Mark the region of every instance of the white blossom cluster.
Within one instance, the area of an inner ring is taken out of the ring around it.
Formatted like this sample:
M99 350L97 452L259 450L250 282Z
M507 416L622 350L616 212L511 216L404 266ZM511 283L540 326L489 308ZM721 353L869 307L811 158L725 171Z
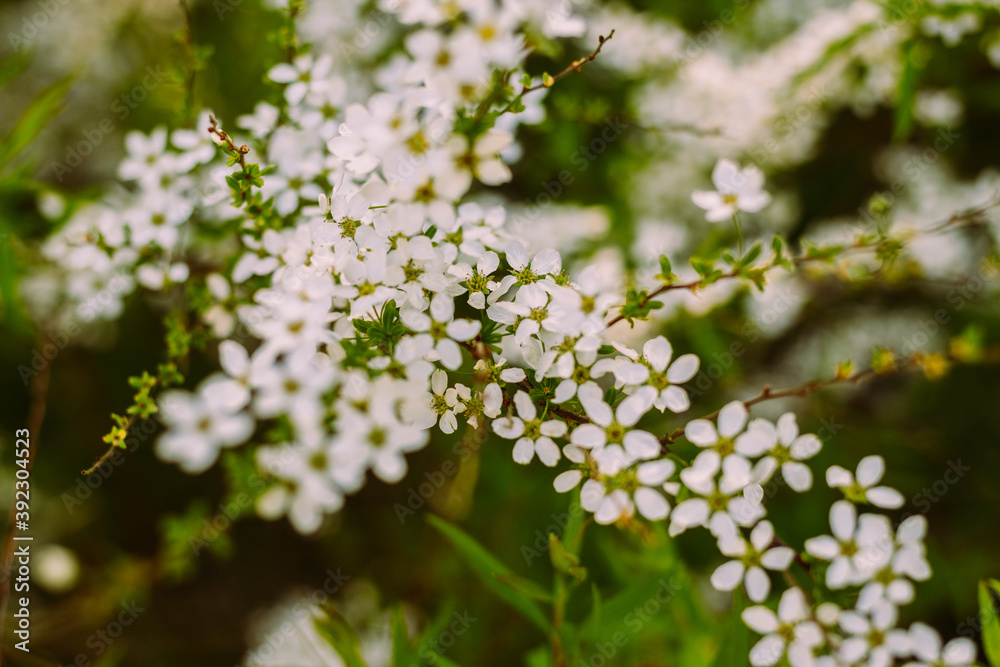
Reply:
M751 417L746 404L732 401L711 418L689 420L681 432L699 454L685 463L646 424L659 415L685 413L691 406L684 384L697 375L700 359L656 335L633 346L608 325L619 315L624 297L597 264L570 272L557 248L532 249L507 225L507 210L474 197L476 189L509 181L516 125L529 119L540 95L524 95L525 113L503 112L486 124L477 115L501 75L518 85L529 32L552 38L583 35L587 25L562 2L390 0L380 4L405 30L404 46L376 71L377 90L355 100L341 65L330 53L308 52L270 69L269 79L284 88L282 105L258 104L254 113L238 120L273 171L263 175L261 202L235 209L208 111L193 129L130 134L118 175L129 187L77 212L44 249L58 269L37 275L25 288L38 315L51 326L115 319L137 287L169 302L189 283L203 285L209 300L200 322L218 342L219 367L193 391L171 389L158 398L168 431L157 440L156 454L193 474L217 462L222 449L254 443L258 464L276 480L256 507L268 519L285 515L301 533L312 533L373 475L386 484L404 479L408 454L425 447L434 427L447 434L471 429L510 441L513 461L553 468L556 492L578 491L580 504L600 525L642 519L666 522L671 536L700 527L712 531L723 562L710 577L713 587L728 592L742 585L756 604L770 599L775 573L786 573L796 561L830 591L858 590L854 608L810 600L798 585L782 591L776 613L761 604L743 612L745 623L764 637L750 650L750 664L807 666L970 665L976 659L973 644L960 638L945 644L923 623L897 629L898 608L914 600L914 584L930 577L924 546L925 520L914 516L894 527L886 515L859 511L859 505L896 510L904 501L900 492L881 484L885 465L878 455L864 458L853 473L836 465L825 472L826 483L845 495L830 508L830 534L809 538L800 553L776 536L765 502L765 486L778 482L801 494L815 484L809 461L823 448L818 436L801 433L792 412L773 421ZM713 173L715 188L686 194L715 222L764 209L771 201L760 170L721 160ZM870 17L859 2L839 26L827 26L829 40ZM948 40L958 27L927 25ZM699 81L729 85L710 71ZM283 224L261 226L265 213Z

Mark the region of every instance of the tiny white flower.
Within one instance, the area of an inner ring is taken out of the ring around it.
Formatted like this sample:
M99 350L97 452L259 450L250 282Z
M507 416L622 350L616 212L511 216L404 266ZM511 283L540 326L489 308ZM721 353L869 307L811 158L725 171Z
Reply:
M644 392L629 396L622 400L614 410L603 400L603 390L595 383L589 382L579 386L578 397L592 423L581 424L574 429L571 435L571 442L580 447L591 449L601 448L608 444L620 443L629 455L638 459L655 457L660 451L659 440L648 432L632 428L651 407L653 397Z
M738 211L757 212L767 206L771 199L770 195L763 190L764 178L763 174L755 165L741 169L732 160L720 159L713 170L712 178L716 191L694 191L690 199L698 206L706 210L706 221L717 222L732 218Z
M795 554L791 548L784 546L772 546L774 539L774 530L772 524L765 520L758 523L751 532L749 542L736 534L720 537L720 548L723 554L735 558L715 569L711 577L711 582L714 588L721 591L732 591L743 581L750 599L755 602L762 602L769 596L772 581L763 569L782 571L788 568Z
M559 420L542 420L538 418L537 409L527 394L519 389L514 396L513 400L517 410L517 416L509 416L493 421L493 428L497 435L507 439L517 439L512 454L516 463L527 464L537 455L544 465L551 467L557 463L560 457L560 449L552 439L565 436L567 429L566 422Z
M896 629L897 611L895 606L886 604L873 608L869 614L864 614L853 611L844 611L840 613L838 620L840 627L847 635L840 645L838 653L840 658L849 664L867 667L881 667L894 664L895 658L909 654L909 637L905 631Z
M811 458L821 450L823 444L815 434L800 434L794 413L786 413L779 418L776 427L766 420L755 420L748 425L747 433L736 441L736 452L748 457L755 457L767 454L755 467L755 477L760 484L768 481L779 466L786 482L791 489L800 493L809 490L812 486L813 478L811 469L801 461Z
M832 562L826 573L826 585L833 590L866 583L890 561L893 552L891 528L887 516L866 514L858 518L853 504L845 500L839 500L830 508L830 523L833 536L828 535L807 539L805 543L805 550L814 557Z
M864 502L886 509L899 509L906 501L900 492L888 486L876 486L883 476L885 471L885 461L880 455L872 455L864 458L858 464L855 476L849 471L839 466L833 466L828 469L826 475L827 482L830 487L841 489L847 499L857 503Z
M937 631L923 623L918 622L911 625L909 632L910 647L913 655L919 660L905 663L904 667L970 667L976 662L977 652L975 644L967 638L954 638L942 647L942 641Z
M790 588L784 592L779 602L777 614L764 606L754 606L742 611L742 619L748 627L759 634L765 635L752 648L749 655L750 664L754 667L769 667L777 664L785 654L792 667L810 667L813 663L815 649L823 644L823 637L820 627L810 619L809 609L803 591L798 588Z

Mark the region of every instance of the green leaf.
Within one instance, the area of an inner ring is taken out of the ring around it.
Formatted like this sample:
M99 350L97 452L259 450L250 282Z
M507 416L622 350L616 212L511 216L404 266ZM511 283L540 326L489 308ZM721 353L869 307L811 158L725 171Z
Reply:
M72 78L65 78L42 91L29 105L10 132L0 143L0 170L4 169L27 145L31 143L46 126L57 116L61 113L66 95L72 83Z
M542 602L551 603L553 599L552 594L533 581L513 573L506 574L493 574L494 578L504 584L528 597Z
M980 618L983 624L982 631L982 640L985 652L990 664L996 667L1000 666L1000 582L995 579L988 579L979 581L979 594Z
M578 556L567 549L559 538L555 533L550 533L549 537L550 549L550 555L553 565L557 570L568 574L581 582L586 579L586 569L580 566L580 562Z
M358 639L354 631L343 617L335 612L327 610L324 616L314 620L315 627L320 635L342 659L347 667L368 667L360 655Z
M452 544L466 563L495 594L524 615L530 621L547 634L550 629L546 616L535 601L498 580L495 575L511 575L512 571L462 530L432 514L427 514L427 522L445 536Z
M896 98L893 133L892 140L897 143L903 142L909 137L912 127L914 106L920 75L924 65L925 51L917 41L911 39L903 48L903 71L900 75Z
M723 633L718 642L720 647L715 659L711 667L745 667L750 647L750 631L743 621L741 615L746 606L741 589L734 590L732 611L730 617L724 626Z
M415 658L406 629L405 619L402 607L398 606L391 611L391 629L393 638L392 667L407 667L413 663Z
M755 260L759 257L762 251L762 247L760 243L756 243L750 249L739 261L739 265L741 268L751 266Z

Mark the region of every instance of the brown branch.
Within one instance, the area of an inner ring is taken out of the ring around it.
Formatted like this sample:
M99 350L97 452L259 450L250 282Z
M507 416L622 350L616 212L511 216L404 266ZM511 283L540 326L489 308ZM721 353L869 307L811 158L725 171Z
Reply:
M26 425L29 441L27 468L29 472L33 469L34 458L41 427L45 417L52 362L50 361L39 373L32 378L30 389L30 405ZM10 583L14 553L14 544L16 509L16 503L12 502L8 520L9 528L3 545L3 562L1 574L4 578L0 592L0 667L3 663L2 648L10 591ZM41 349L42 343L40 340L36 345L36 349Z
M923 367L931 356L921 352L916 352L907 357L893 361L892 365L882 368L869 368L853 374L845 374L839 373L833 377L811 381L800 386L773 391L769 386L765 386L758 395L744 401L744 405L748 407L770 400L793 397L804 397L822 389L839 384L857 384L877 376L888 376ZM984 352L979 360L985 363L1000 363L1000 344ZM661 445L668 445L684 435L685 428L681 427L659 438ZM946 361L962 363L969 361L952 352L936 356ZM719 417L721 408L700 418L710 420Z
M520 94L522 96L530 92L544 88L549 88L556 82L574 72L579 72L585 64L594 60L601 51L606 42L610 41L615 33L614 28L607 36L599 35L599 43L597 47L593 52L586 56L574 61L562 71L555 76L543 75L543 82L538 85L524 87Z
M995 199L981 206L955 214L939 224L899 241L904 245L914 239L928 236L951 229L961 222L977 222L986 211L1000 204L1000 199ZM650 293L639 302L640 307L647 305L654 298L670 291L684 289L695 292L723 280L739 277L742 269L734 269L708 283L703 279L682 283L672 283L663 285ZM840 255L844 255L854 252L877 250L888 240L880 238L873 241L855 243L845 247ZM790 265L797 266L818 261L825 261L830 258L807 254L790 260ZM759 267L742 267L746 269L757 270L766 272L784 265L777 262ZM608 321L606 326L610 327L627 318L622 313Z

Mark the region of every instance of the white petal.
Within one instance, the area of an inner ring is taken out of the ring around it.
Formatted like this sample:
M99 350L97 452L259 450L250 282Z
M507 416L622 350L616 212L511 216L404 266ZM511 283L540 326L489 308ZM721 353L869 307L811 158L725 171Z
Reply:
M534 404L526 392L520 390L515 393L513 400L516 406L519 417L527 421L534 420L538 414Z
M552 440L547 437L541 437L535 442L535 447L539 460L548 467L552 467L556 465L560 458L560 449Z
M606 441L606 435L603 429L593 424L582 424L573 430L570 437L571 442L579 447L588 449L602 447Z
M674 525L684 528L696 525L703 525L708 518L709 512L709 508L708 504L705 500L698 498L692 498L682 502L675 507L671 515L671 526L670 533L677 534L674 530Z
M857 481L861 486L867 488L879 482L884 474L885 468L884 459L878 455L872 455L864 458L859 462L857 469Z
M822 448L822 442L815 434L805 434L795 439L790 446L790 452L793 458L800 460L804 460L810 458L819 452Z
M761 606L755 606L745 609L741 616L743 621L750 629L759 634L765 634L773 632L778 629L779 621L773 611Z
M776 424L779 440L783 445L788 446L794 441L798 434L798 427L794 413L784 413L778 420Z
M719 440L714 425L709 421L702 419L696 419L686 425L684 430L684 434L687 439L694 444L703 447L714 445Z
M635 491L634 498L637 509L645 518L651 521L659 521L665 519L669 514L670 508L668 503L661 493L646 487L641 487Z
M942 656L950 665L964 665L973 663L976 659L977 651L974 643L970 640L966 638L956 638L949 641L945 646L942 652Z
M568 427L565 421L558 420L549 420L542 423L539 428L540 432L545 436L552 438L564 437L567 432Z
M787 569L790 565L796 553L791 548L785 547L775 547L768 550L761 555L761 564L768 569L779 571Z
M771 587L770 579L763 569L759 567L752 567L747 571L746 578L746 588L749 598L755 602L763 602L768 597Z
M780 619L786 622L792 622L804 620L808 617L809 612L805 597L801 589L797 588L790 588L783 593L778 606L778 615Z
M832 488L844 488L853 484L854 478L851 472L839 466L835 465L827 469L826 474L827 485Z
M832 536L818 536L820 537L810 538L806 540L804 545L806 552L815 557L825 560L832 560L840 554L840 545Z
M686 391L679 387L672 385L663 390L660 394L659 400L672 412L679 413L687 411L690 407L690 400Z
M661 373L666 370L673 353L671 344L665 337L661 335L646 342L643 347L643 355L657 373Z
M762 521L752 529L750 536L750 541L756 551L762 552L770 546L774 538L774 529L772 524L768 521Z
M553 403L558 404L564 403L572 398L576 395L578 385L572 379L565 379L557 385L554 398L552 400Z
M895 489L884 486L878 486L867 490L865 496L868 501L875 506L887 509L897 509L903 506L905 500L901 493Z
M582 472L578 470L569 470L560 474L554 479L553 484L555 490L560 493L568 492L577 486L582 478Z
M744 568L743 563L737 560L733 560L720 565L712 574L710 580L712 585L716 590L723 591L733 591L740 583L744 574Z
M521 464L528 464L534 456L534 442L529 438L519 438L515 445L512 453L514 461Z
M812 486L812 473L809 467L802 463L792 461L782 464L782 474L788 485L792 490L801 493L809 490Z
M606 426L612 423L613 414L610 406L603 401L604 393L598 384L589 380L578 388L577 392L577 396L584 408L588 416L596 423L602 426Z
M847 541L853 537L856 524L856 510L851 502L844 500L839 500L832 505L829 515L831 528L834 536L841 541Z
M721 436L727 438L731 438L741 431L746 423L748 417L748 413L744 404L739 401L733 401L722 408L719 415L718 422L718 428Z
M777 664L781 657L784 655L785 645L784 641L776 634L769 634L756 643L751 650L749 656L749 660L752 667L770 667Z
M684 383L691 379L697 372L700 365L700 360L695 354L686 354L677 358L667 371L667 378L669 382L676 384Z
M623 437L623 444L628 454L636 458L643 459L653 457L660 453L660 448L658 439L650 433L640 430L631 430Z
M674 472L676 468L674 461L670 459L662 459L640 464L636 471L636 478L639 483L644 485L651 486L659 485L666 481Z

